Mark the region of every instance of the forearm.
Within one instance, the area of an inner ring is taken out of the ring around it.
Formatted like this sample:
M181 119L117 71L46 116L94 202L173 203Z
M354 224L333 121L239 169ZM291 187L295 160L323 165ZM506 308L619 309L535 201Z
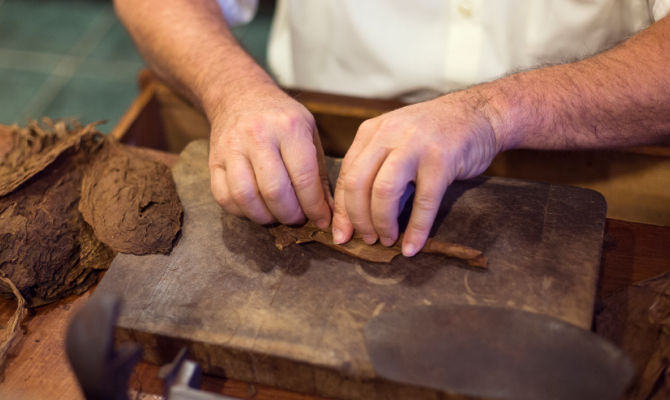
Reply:
M148 64L158 75L203 109L210 117L217 113L217 109L234 100L236 90L242 90L246 86L273 84L271 79L238 44L226 25L224 18L218 5L215 0L115 0L115 6L118 14L130 33Z
M548 149L597 148L645 144L657 142L670 134L670 18L667 17L614 48L582 61L519 73L471 89L473 96L480 99L492 124L500 149L521 148Z

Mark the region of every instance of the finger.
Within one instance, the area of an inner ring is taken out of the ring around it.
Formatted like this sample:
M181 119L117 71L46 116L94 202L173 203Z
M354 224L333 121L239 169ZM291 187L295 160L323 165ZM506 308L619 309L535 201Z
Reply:
M329 177L326 162L324 150L318 132L315 132L313 136L314 145L316 149L319 174L321 181L321 183L326 200L331 213L334 207L334 199L330 187Z
M326 229L330 224L331 211L327 202L320 174L319 164L317 158L318 151L312 141L291 140L280 143L280 151L288 172L289 177L298 200L302 211L310 220L314 221L319 228Z
M409 183L416 179L417 163L416 158L395 150L390 153L381 166L373 183L370 205L372 222L375 230L379 236L381 243L386 246L392 246L398 238L398 217L401 200Z
M354 228L348 216L345 205L345 183L346 177L351 168L353 161L357 158L359 153L371 139L372 133L376 126L373 120L367 120L361 124L352 144L348 150L342 162L335 187L332 228L333 240L335 244L341 244L349 240L353 234Z
M453 179L453 173L447 169L444 163L433 159L422 159L419 163L416 182L416 188L412 211L408 225L403 238L402 249L403 254L408 257L416 254L424 245L432 227L436 215L443 196L446 189Z
M303 223L305 218L295 193L283 160L277 148L271 148L258 151L252 153L251 160L256 177L259 190L265 204L272 214L279 222L290 225Z
M357 131L353 141L347 151L343 160L343 168L350 167L352 162L356 159L363 149L365 149L372 139L377 131L379 126L379 123L377 119L369 119L362 122Z
M389 150L384 147L370 145L360 153L358 157L353 163L350 171L348 171L344 180L344 201L346 212L351 223L356 231L366 243L373 244L377 239L377 233L373 225L371 215L370 202L372 186L378 171L388 154Z
M211 167L211 188L212 194L217 203L228 213L238 216L244 216L244 214L233 200L230 194L225 170L219 166Z
M341 244L347 242L352 236L354 229L347 215L344 202L344 180L345 176L341 171L338 176L335 188L334 200L333 217L332 229L333 241L336 244Z
M321 184L326 197L325 198L329 208L332 212L334 209L334 198L330 188L330 182L328 178L328 176L321 175Z
M226 177L231 197L241 212L254 222L261 224L268 224L276 221L261 197L256 181L256 177L249 161L246 157L242 156L229 157L226 161Z

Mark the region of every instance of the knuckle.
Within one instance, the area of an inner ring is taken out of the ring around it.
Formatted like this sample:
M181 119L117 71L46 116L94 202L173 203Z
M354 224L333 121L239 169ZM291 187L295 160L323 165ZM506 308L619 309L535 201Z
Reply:
M383 199L388 199L398 195L399 191L398 186L396 181L391 180L383 178L385 179L378 179L375 183L373 187L373 195L378 198Z
M346 192L355 192L359 191L363 188L365 183L363 179L354 174L349 174L343 178L343 187Z
M217 188L213 185L212 184L212 189L211 189L213 197L218 204L226 209L230 206L230 203L232 199L228 196L222 191Z
M433 144L428 146L425 153L427 159L433 162L438 162L442 163L446 160L448 156L448 152L445 146L442 146L438 144Z
M430 231L431 228L433 223L434 222L427 218L415 218L414 220L410 221L409 225L409 229L410 229L417 232L426 232Z
M256 196L255 190L251 187L241 186L242 187L231 188L231 196L234 201L238 204L246 204L250 203L255 200Z
M266 145L269 141L269 136L267 130L265 126L262 122L258 122L253 125L243 130L245 131L247 137L251 140L254 145Z
M415 197L413 207L418 210L423 211L434 211L437 207L437 203L433 197L425 194L417 194Z
M309 130L310 123L314 119L310 120L311 114L307 113L309 112L304 113L297 110L292 109L282 112L279 117L279 124L285 129L291 132L302 133Z
M227 213L238 216L243 216L239 209L231 197L219 194L214 196L216 201Z
M391 115L388 115L380 121L378 130L386 132L404 131L406 128L404 125L404 120L400 118L396 118Z
M264 198L269 202L275 203L281 200L283 196L285 191L285 187L281 185L277 184L272 184L274 185L269 185L261 189Z
M318 177L315 170L306 169L296 172L291 178L294 187L297 191L301 191L313 186L319 181Z
M362 122L359 126L358 131L361 132L368 132L374 130L377 124L377 118L371 118L373 119L368 119Z

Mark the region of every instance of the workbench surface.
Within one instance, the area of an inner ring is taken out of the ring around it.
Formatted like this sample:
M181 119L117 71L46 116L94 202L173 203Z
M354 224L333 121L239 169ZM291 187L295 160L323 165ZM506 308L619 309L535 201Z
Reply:
M64 336L68 321L90 296L93 289L81 296L68 298L51 305L37 309L26 319L24 337L19 341L8 361L4 380L0 386L0 398L7 398L3 394L13 394L11 398L35 400L50 399L56 394L63 399L78 399L82 398L64 353ZM646 279L670 271L670 228L608 219L606 229L597 299L599 301L636 281ZM203 389L240 398L269 399L314 399L318 398L247 383L213 377L205 377ZM156 375L159 366L143 363L139 364L131 381L132 389L143 393L145 398L160 398L163 388L162 383ZM147 155L170 165L176 161L178 156L146 149ZM9 314L13 305L7 300L0 303L0 312L3 317Z

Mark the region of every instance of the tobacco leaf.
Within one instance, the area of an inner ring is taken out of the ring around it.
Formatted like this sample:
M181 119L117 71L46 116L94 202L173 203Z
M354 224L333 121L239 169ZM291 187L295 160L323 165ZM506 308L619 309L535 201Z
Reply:
M169 169L162 164L147 160L97 131L92 124L83 127L75 123L69 125L62 121L55 122L45 118L42 124L33 121L27 128L0 125L0 236L0 270L18 289L30 307L36 307L88 289L97 279L99 271L108 267L116 250L143 254L170 251L180 229L182 210ZM11 288L0 281L0 296L11 296ZM86 222L79 211L81 202L83 211L91 225Z
M402 240L402 234L393 246L387 247L379 243L368 245L359 237L355 236L348 242L340 245L334 244L331 231L321 230L310 223L300 227L293 227L282 225L269 228L269 231L275 239L275 246L281 250L288 245L312 242L318 242L343 253L368 261L375 262L388 263L396 256L402 254L401 244ZM440 254L464 260L471 266L483 268L487 268L487 259L481 251L458 244L438 241L430 237L420 252Z
M90 167L85 172L82 184L82 191L79 209L85 219L92 227L96 237L116 251L140 255L156 253L168 254L171 250L181 226L182 208L170 170L167 166L136 154L126 146L116 142L109 141L105 143Z
M16 125L2 127L4 140L9 136L11 143L10 147L4 142L0 162L0 197L8 194L56 160L59 155L70 148L77 148L82 145L82 141L101 134L95 131L96 122L82 127L73 121L73 127L62 121L55 122L47 118L43 118L41 126L37 121L31 121L27 127L20 127Z
M99 268L106 268L114 253L87 232L87 225L77 210L84 167L90 162L102 138L100 133L86 130L85 134L75 133L79 144L66 149L46 168L35 174L12 192L0 198L0 242L4 245L0 249L0 271L15 284L32 308L87 289L95 282ZM11 296L10 288L0 283L0 295Z

